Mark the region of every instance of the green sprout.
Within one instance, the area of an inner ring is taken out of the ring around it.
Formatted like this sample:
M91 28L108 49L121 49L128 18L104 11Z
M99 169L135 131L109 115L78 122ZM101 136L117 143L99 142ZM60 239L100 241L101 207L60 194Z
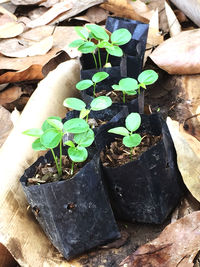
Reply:
M120 57L124 54L123 53L122 49L118 46L128 43L131 39L131 33L126 29L122 28L115 31L109 36L105 29L100 26L94 24L90 24L83 27L75 27L75 29L77 33L81 38L74 41L69 44L70 47L77 47L79 51L86 54L88 53L92 53L94 60L96 69L98 68L97 65L97 61L94 53L97 48L99 68L102 68L102 64L101 60L100 49L105 49L107 52L106 60L105 65L107 65L108 61L109 55ZM95 42L91 42L94 38Z
M96 84L106 79L109 75L107 72L99 72L95 73L92 77L92 80L86 79L81 81L76 84L76 88L81 91L84 90L88 89L89 87L93 86L93 95L95 98L96 91L95 93L96 85Z
M64 134L69 133L74 134L73 141L68 140L65 144L69 145L68 152L69 157L72 161L71 174L73 174L74 162L82 162L86 160L88 155L87 150L84 148L91 145L94 140L94 135L93 131L89 127L86 121L80 118L74 118L67 121L63 124L60 117L52 116L45 120L41 128L41 129L34 128L24 131L23 134L30 136L38 138L32 143L32 148L37 151L45 150L50 149L52 153L56 166L59 176L63 175L62 174L62 142ZM53 149L57 147L59 145L60 155L59 160L55 154Z
M109 130L108 132L124 136L123 139L123 143L126 147L130 148L130 155L131 161L133 158L133 154L132 156L133 151L133 147L134 147L138 146L141 142L142 139L140 135L136 133L132 133L134 132L140 127L141 123L141 116L138 114L140 113L131 113L126 117L125 122L125 126L127 127L116 127Z
M139 74L138 79L139 83L138 86L139 84L138 92L140 95L140 87L144 88L145 90L147 85L150 85L156 82L158 78L158 74L153 70L147 70L143 71L143 72Z
M82 119L86 117L86 122L88 122L88 118L90 111L99 111L107 108L112 105L112 101L110 97L106 96L100 96L96 98L90 103L90 108L88 109L86 109L86 103L81 100L77 98L68 98L64 100L63 105L74 110L80 111L80 113L79 117Z

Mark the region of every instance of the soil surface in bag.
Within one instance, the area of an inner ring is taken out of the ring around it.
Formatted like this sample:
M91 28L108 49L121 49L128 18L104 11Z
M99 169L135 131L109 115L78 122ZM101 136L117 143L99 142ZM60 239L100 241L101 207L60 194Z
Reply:
M101 171L99 167L99 156L94 156L72 179L38 185L27 186L27 179L35 174L37 166L40 164L44 165L48 162L52 162L53 160L50 151L44 157L40 157L31 167L26 170L20 180L29 203L36 217L46 234L53 244L66 259L68 260L80 254L100 245L102 245L120 237L118 229L106 194L104 188L101 177Z
M176 163L176 155L172 140L165 122L161 120L157 114L153 114L149 116L142 114L142 123L139 132L142 136L147 133L157 136L162 135L161 140L155 145L151 147L137 159L118 167L112 168L102 166L105 179L107 184L112 206L116 217L122 220L135 222L154 223L158 224L162 223L176 206L186 190ZM111 128L125 125L124 124L124 118L115 123L109 123L103 126L101 131L96 138L96 145L102 148L114 141L116 137L121 138L119 135L115 135L107 132Z
M122 71L122 76L127 77L137 78L140 73L141 73L142 69L145 50L148 31L149 25L138 21L117 17L108 17L106 21L106 29L110 31L111 32L113 32L118 29L122 28L126 28L131 33L132 37L132 39L126 44L122 46L121 47L124 52L125 56L123 57L122 62L123 66L125 66Z

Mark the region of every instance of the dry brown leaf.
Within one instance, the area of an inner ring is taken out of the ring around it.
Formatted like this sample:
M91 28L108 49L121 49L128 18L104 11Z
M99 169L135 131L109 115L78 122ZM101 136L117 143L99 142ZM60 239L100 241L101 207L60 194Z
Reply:
M0 76L0 84L9 83L32 80L40 80L44 77L42 73L42 66L38 64L36 64L29 67L29 68L19 72L7 72Z
M10 103L18 99L22 94L22 92L21 87L17 86L12 86L14 87L11 87L0 92L0 105L4 105L5 104Z
M35 44L30 45L26 43L19 42L19 40L15 38L7 40L4 43L4 50L1 46L0 50L0 54L1 53L6 56L11 57L25 57L30 56L43 55L45 54L52 48L53 44L53 36L49 36L45 38L38 42L33 43Z
M107 11L104 9L98 6L94 6L94 7L89 8L85 15L72 18L74 19L86 21L92 23L97 23L97 24L107 19L108 15L109 15Z
M72 8L72 4L67 0L68 1L62 1L64 2L57 3L54 5L49 9L42 15L36 19L32 21L31 21L27 24L27 28L28 27L32 28L45 25L49 23L54 19L56 18L63 13L71 9Z
M176 16L171 8L167 2L165 0L165 8L168 21L169 28L170 34L171 37L175 36L181 32L181 26Z
M13 127L13 124L11 120L11 115L9 111L4 108L5 107L0 106L0 147L2 146L6 139Z
M44 2L47 0L11 0L11 2L15 5L33 5L38 4L42 2Z
M200 240L199 236L200 232L200 211L198 211L190 214L171 224L167 226L159 236L159 237L148 243L140 247L130 256L125 259L120 265L124 267L136 267L140 266L145 267L151 266L156 267L173 267L177 266L182 267L190 267L194 266L193 261L196 255L200 249Z
M102 4L101 7L113 13L114 13L114 15L131 19L140 21L146 23L148 23L151 16L151 12L145 5L145 9L143 13L141 13L141 2L138 0L137 1L137 2L133 2L129 0L108 0L108 1ZM139 8L140 12L138 14L137 11ZM139 5L137 4L138 1ZM137 8L138 5L138 9ZM147 15L148 13L148 17Z
M166 71L171 74L195 74L200 73L200 45L199 47L200 39L200 29L195 29L197 30L193 30L182 32L176 36L169 39L164 42L157 48L154 51L150 56L150 57L158 66Z

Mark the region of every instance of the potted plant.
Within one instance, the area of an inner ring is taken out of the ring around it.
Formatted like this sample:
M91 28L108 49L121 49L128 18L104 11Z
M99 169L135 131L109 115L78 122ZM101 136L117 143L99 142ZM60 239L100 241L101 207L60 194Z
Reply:
M49 117L43 124L41 129L29 129L23 133L37 138L32 145L33 149L38 150L42 150L51 149L44 157L40 157L33 165L26 170L20 181L29 203L36 217L46 234L53 244L62 254L68 260L86 251L120 237L120 236L101 178L101 170L99 166L99 156L94 153L95 149L92 145L94 138L94 133L85 120L78 118L74 118L63 123L59 117ZM66 147L62 145L62 141L65 134L68 134L68 138L65 142Z
M126 118L121 119L117 122L108 123L104 125L96 137L96 143L101 153L101 159L104 176L108 189L113 210L116 217L122 220L133 222L154 223L158 224L163 222L169 214L176 206L181 197L183 196L185 188L176 162L176 154L172 140L166 124L157 113L149 116L136 113L129 113ZM122 140L119 136L124 136Z

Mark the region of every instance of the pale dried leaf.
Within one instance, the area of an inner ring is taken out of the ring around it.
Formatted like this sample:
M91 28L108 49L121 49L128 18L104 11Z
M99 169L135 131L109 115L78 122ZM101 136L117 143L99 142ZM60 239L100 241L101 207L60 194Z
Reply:
M42 2L44 2L47 0L11 0L11 2L15 5L33 5L38 4Z
M54 5L59 2L61 1L59 0L46 0L46 1L41 3L41 4L39 5L44 6L47 8L48 8Z
M0 105L4 105L5 104L10 103L18 99L22 94L22 92L21 87L17 86L12 86L14 87L11 87L0 92Z
M21 114L15 107L11 114L11 120L14 126L16 126L18 121L19 121L19 119Z
M0 0L0 4L7 3L5 2L10 2L10 0Z
M94 6L94 7L89 8L85 15L72 18L74 19L86 21L92 23L97 23L97 24L107 19L108 15L109 15L107 11L102 8L98 6Z
M176 16L171 8L167 2L165 0L165 8L168 21L169 28L170 32L170 36L172 37L175 36L181 32L181 26Z
M5 107L0 106L0 147L2 146L6 139L13 127L13 124L11 120L10 112L4 108Z
M155 10L149 23L149 29L148 33L147 40L146 48L148 49L156 46L161 44L163 41L163 36L162 36L160 31L159 30L159 23L158 14L158 10L159 9Z
M48 10L46 7L38 7L40 8L36 8L30 11L30 13L29 11L27 15L30 21L26 24L33 22L31 21L33 21L37 19L41 16L45 14Z
M57 3L52 7L48 10L42 15L36 19L32 21L27 24L28 27L32 28L45 25L49 23L54 19L60 15L61 14L71 9L72 8L72 4L68 1L62 1L64 2Z
M6 44L9 45L9 44L12 46L4 49L0 48L0 52L4 55L10 57L23 57L40 55L44 55L52 48L53 44L53 36L49 36L36 43L30 46L24 45L26 44L21 45L17 39L13 39L7 40ZM15 47L15 48L13 51L13 47Z
M142 15L143 17L148 19L149 20L151 19L153 12L153 11L149 9L148 5L147 5L141 1L139 0L135 1L129 0L128 3L130 3L130 6L131 4L136 13Z
M9 1L2 3L1 6L14 15L14 14L16 10L17 6L11 3L10 0Z
M158 66L166 71L171 74L195 74L200 73L200 45L199 47L200 39L200 29L195 29L197 30L193 30L182 32L174 37L170 38L164 42L157 48L153 52L150 57Z
M17 21L17 17L5 8L2 6L0 6L0 13L6 15L10 16L13 20Z
M15 37L19 35L24 31L24 27L22 23L14 22L9 22L5 23L6 24L0 26L0 38L10 38Z
M164 266L169 267L175 266L184 267L190 267L194 266L193 261L196 255L200 249L200 241L199 237L200 229L200 211L196 211L182 218L175 222L168 225L159 236L159 237L148 243L140 247L130 256L125 259L120 265L124 267L136 267L140 266L145 267L149 266L158 267Z

